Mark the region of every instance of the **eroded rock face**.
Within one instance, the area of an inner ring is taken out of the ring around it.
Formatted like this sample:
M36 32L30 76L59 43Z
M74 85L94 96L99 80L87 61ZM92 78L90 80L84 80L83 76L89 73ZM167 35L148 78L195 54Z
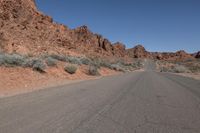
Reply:
M196 53L194 55L195 58L200 58L200 51Z
M114 55L118 55L120 57L125 57L126 55L126 49L125 45L119 42L113 44L114 51Z
M65 27L61 25L57 24L54 24L52 18L48 16L44 15L36 10L35 2L32 0L0 0L0 25L1 23L0 34L2 35L0 39L1 45L0 44L1 49L2 49L7 52L32 53L37 54L45 52L57 50L57 52L62 51L59 46L69 46L71 41L71 39L69 35L70 31Z
M133 48L127 50L127 55L133 58L151 58L151 54L147 51L146 50L142 45L138 45Z
M92 55L104 57L105 56L109 57L126 58L142 58L167 59L184 59L192 57L192 56L183 51L179 51L175 53L153 53L146 51L142 45L138 45L130 49L126 49L125 45L119 42L112 44L109 40L105 38L100 35L92 33L87 26L82 26L75 29L70 29L66 26L60 24L54 23L52 18L48 16L43 14L37 10L34 0L0 0L0 51L4 51L10 53L15 52L23 54L31 54L35 55L47 53L48 54L54 53L55 54L66 54L70 51L81 53L87 55ZM199 52L196 57L199 58Z
M0 0L0 49L7 52L12 52L25 53L23 54L30 53L36 54L47 53L55 53L64 54L68 51L74 51L85 54L96 54L100 56L112 56L121 57L125 55L118 51L120 50L114 48L114 47L109 40L104 38L100 35L92 33L87 26L82 26L75 29L70 29L66 26L54 23L52 18L43 14L37 10L34 0Z
M178 51L174 54L179 58L177 59L181 59L181 60L193 58L190 54L187 53L183 50L179 50L181 51Z
M165 60L181 60L194 59L193 56L187 53L183 50L181 50L174 53L172 52L165 52L161 53L157 52L151 53L154 59Z

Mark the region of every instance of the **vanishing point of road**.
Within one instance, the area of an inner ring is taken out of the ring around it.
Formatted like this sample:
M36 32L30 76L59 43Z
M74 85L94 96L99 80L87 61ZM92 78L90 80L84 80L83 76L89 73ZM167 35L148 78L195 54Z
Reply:
M155 72L153 68L155 67L153 63L147 61L144 73L140 72L128 73L115 76L105 77L97 80L85 81L69 85L46 89L33 92L0 99L0 133L200 133L200 81L167 73L163 73Z

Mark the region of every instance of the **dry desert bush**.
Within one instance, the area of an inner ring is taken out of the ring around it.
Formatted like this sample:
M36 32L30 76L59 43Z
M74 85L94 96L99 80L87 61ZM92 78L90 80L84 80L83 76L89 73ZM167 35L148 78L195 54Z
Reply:
M77 66L73 65L66 65L64 68L64 70L70 74L72 74L76 73L77 69Z

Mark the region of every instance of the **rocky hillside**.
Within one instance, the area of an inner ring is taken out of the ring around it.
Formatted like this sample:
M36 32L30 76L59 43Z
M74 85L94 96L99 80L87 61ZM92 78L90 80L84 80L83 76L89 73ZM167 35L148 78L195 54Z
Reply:
M155 52L151 53L154 59L163 60L182 60L193 59L195 58L191 55L187 53L183 50L181 50L174 53L172 52L162 52L164 53Z
M199 51L196 53L192 54L192 56L196 58L200 58L200 51Z
M126 50L126 52L129 57L136 58L148 58L152 59L165 60L180 60L193 59L195 58L191 55L187 53L183 50L178 51L174 53L173 52L169 53L171 52L165 52L161 53L157 52L150 52L146 51L146 50L142 45L138 45L133 48L129 49ZM194 56L197 58L198 55Z
M144 47L140 45L130 49L126 49L125 45L119 42L113 44L107 39L98 34L95 34L90 31L87 26L82 26L75 29L70 29L66 26L59 24L55 23L52 18L48 16L43 14L37 10L34 0L0 0L0 51L11 53L16 52L16 53L36 55L43 53L52 54L67 54L71 51L83 54L89 55L93 55L101 57L131 58L141 58L168 59L180 59L195 58L183 51L179 51L175 53L153 53L146 51Z
M127 49L126 52L129 57L136 58L152 58L151 53L147 51L146 50L142 45L138 45L133 48L129 49Z
M110 41L104 38L100 35L92 33L86 26L79 27L73 30L63 25L54 23L51 17L45 15L38 11L35 4L34 0L0 0L0 49L6 52L17 52L26 54L29 53L33 54L48 53L54 53L65 54L69 51L77 51L83 53L88 52L86 53L101 55L114 56L121 57L125 56L125 48L123 44L117 43L116 45L112 45Z

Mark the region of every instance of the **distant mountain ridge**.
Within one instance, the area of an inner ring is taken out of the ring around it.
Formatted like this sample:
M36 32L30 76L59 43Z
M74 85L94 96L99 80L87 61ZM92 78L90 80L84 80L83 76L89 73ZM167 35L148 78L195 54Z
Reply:
M23 54L29 54L38 55L43 53L50 54L66 54L71 51L87 55L93 55L101 57L118 58L147 58L164 60L168 60L170 59L175 60L179 60L199 58L199 52L195 55L189 54L182 50L175 53L168 53L150 52L146 51L142 45L138 45L130 49L126 49L125 45L119 42L113 44L107 39L98 34L95 34L90 31L87 26L82 26L75 29L69 29L67 26L55 23L52 18L48 16L43 14L37 10L34 0L0 0L0 50L6 52L10 53L15 52Z

